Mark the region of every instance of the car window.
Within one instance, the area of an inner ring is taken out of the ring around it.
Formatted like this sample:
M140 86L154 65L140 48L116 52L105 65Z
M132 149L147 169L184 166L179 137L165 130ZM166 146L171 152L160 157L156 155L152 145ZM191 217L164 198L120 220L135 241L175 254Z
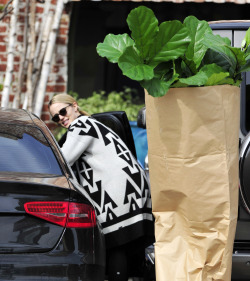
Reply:
M21 126L17 125L1 124L0 127L0 172L7 172L30 173L50 174L55 175L62 175L62 172L55 156L46 139L40 130L37 128L29 126Z

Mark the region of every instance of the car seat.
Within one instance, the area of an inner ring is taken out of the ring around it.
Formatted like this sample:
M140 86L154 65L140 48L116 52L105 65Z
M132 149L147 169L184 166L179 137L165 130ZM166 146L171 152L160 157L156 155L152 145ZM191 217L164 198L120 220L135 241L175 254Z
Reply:
M112 111L110 112L106 112L93 114L92 117L94 118L114 131L124 142L135 157L137 158L135 146L131 128L125 111Z

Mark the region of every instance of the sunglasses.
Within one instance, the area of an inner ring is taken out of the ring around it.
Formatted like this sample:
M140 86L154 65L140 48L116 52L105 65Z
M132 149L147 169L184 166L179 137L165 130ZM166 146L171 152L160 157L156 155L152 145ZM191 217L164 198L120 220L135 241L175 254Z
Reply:
M67 114L67 107L71 106L73 104L69 104L69 105L61 109L60 110L59 112L52 117L52 121L56 122L57 124L60 120L60 119L59 115L64 116L68 115Z

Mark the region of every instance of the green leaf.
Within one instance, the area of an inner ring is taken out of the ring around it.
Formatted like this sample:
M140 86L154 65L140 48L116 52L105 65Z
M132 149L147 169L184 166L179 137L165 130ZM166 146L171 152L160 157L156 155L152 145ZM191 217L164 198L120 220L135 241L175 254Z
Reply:
M131 36L134 40L136 45L136 47L140 53L140 55L144 60L148 57L151 46L154 42L156 36L159 30L158 23L158 21L154 14L152 10L144 6L140 6L140 7L133 9L128 16L127 21L129 27L131 31Z
M239 80L238 79L235 83L234 81L234 85L233 83L232 85L239 87L242 82L242 79ZM228 84L229 84L229 83L228 82Z
M222 82L225 78L229 77L229 73L224 71L223 70L221 67L215 64L211 64L209 65L203 66L200 71L204 72L205 73L207 77L207 81L203 84L206 86L218 85L221 84L221 80Z
M203 66L197 74L191 77L185 78L180 78L179 81L186 84L190 86L200 86L204 85L205 86L218 85L224 79L229 76L229 72L224 72L223 69L215 64L211 64L209 65Z
M204 56L207 50L207 46L203 45L204 34L211 33L212 33L212 31L209 25L206 21L199 21L196 17L192 16L188 16L184 21L184 25L188 28L190 36L191 36L191 42L188 47L187 51L185 55L186 55L187 60L194 62L197 68L199 67Z
M202 65L208 65L214 63L221 67L222 67L225 72L229 72L231 65L232 64L229 64L227 60L225 60L223 56L221 54L210 49L208 49L205 56L204 57L203 62L202 60ZM232 75L233 77L233 73L232 71Z
M123 34L119 35L108 34L105 38L103 43L99 43L97 46L97 53L102 57L106 57L109 61L113 63L117 63L119 58L123 53L127 47L131 46L135 43L134 42L127 34Z
M246 61L250 59L250 46L248 46L245 52L245 57Z
M206 46L216 52L220 54L223 60L225 61L224 64L228 63L229 65L229 71L232 77L236 69L237 63L236 57L230 48L228 48L230 45L230 40L227 38L222 38L221 36L212 34L205 34L204 41L203 41Z
M192 62L188 61L189 64L187 66L187 62L182 56L180 60L180 58L176 60L175 61L175 70L179 75L179 77L188 77L193 75L198 72L195 65L194 62ZM195 69L192 68L194 67Z
M223 84L225 83L225 79L228 78L229 74L230 73L221 72L219 73L212 73L211 76L209 76L206 83L205 82L205 86L210 86ZM230 79L229 77L227 85L228 84L231 84L235 82L234 81L231 77ZM230 83L229 82L230 80Z
M151 49L149 65L156 67L159 63L168 61L176 59L184 54L186 50L191 39L189 37L187 28L183 26L181 22L175 20L173 21L163 22L159 28L159 32L155 40L154 45Z
M172 84L178 79L178 75L176 73L170 80L166 81L155 78L152 79L147 81L141 81L140 83L142 87L146 89L151 96L156 97L161 97L165 95L168 91Z
M248 60L245 65L244 65L240 68L240 72L246 72L250 71L250 60Z
M241 66L245 65L246 61L244 52L243 51L242 52L240 48L228 46L229 49L233 52L235 56L237 61L237 65L238 67Z
M118 65L122 71L124 75L125 75L130 78L137 81L145 80L149 80L153 78L154 76L154 72L152 67L144 64L142 58L141 58L133 47L128 47L125 51L120 57L118 61Z
M237 80L235 83L234 79L227 77L226 78L221 80L217 85L223 85L227 84L230 85L239 86L241 82L241 80Z
M187 87L190 85L183 83L182 83L178 80L170 86L172 87L170 88L182 88Z
M183 62L185 66L183 70L185 69L186 72L188 70L189 73L191 73L191 75L196 74L198 70L196 65L194 61L192 60L187 59L184 55L183 58L182 56Z
M154 70L154 77L157 78L162 79L169 73L171 73L171 77L173 73L173 62L171 61L167 61L169 62L165 62L158 65Z
M199 71L198 73L190 77L186 78L181 78L179 79L180 83L181 83L191 86L201 86L205 84L207 80L207 76L203 71Z
M249 28L246 33L244 38L241 44L241 49L242 47L243 51L246 51L250 44L250 28Z

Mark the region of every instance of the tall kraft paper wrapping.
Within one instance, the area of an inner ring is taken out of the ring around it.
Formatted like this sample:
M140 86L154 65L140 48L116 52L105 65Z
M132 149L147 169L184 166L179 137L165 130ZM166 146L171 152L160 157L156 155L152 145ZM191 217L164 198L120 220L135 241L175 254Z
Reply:
M146 116L149 152L149 171L151 187L153 213L155 217L155 233L156 281L190 281L231 280L231 271L233 243L236 229L238 205L238 173L239 119L240 89L234 86L224 85L204 87L171 89L164 97L156 98L149 96L146 92Z

